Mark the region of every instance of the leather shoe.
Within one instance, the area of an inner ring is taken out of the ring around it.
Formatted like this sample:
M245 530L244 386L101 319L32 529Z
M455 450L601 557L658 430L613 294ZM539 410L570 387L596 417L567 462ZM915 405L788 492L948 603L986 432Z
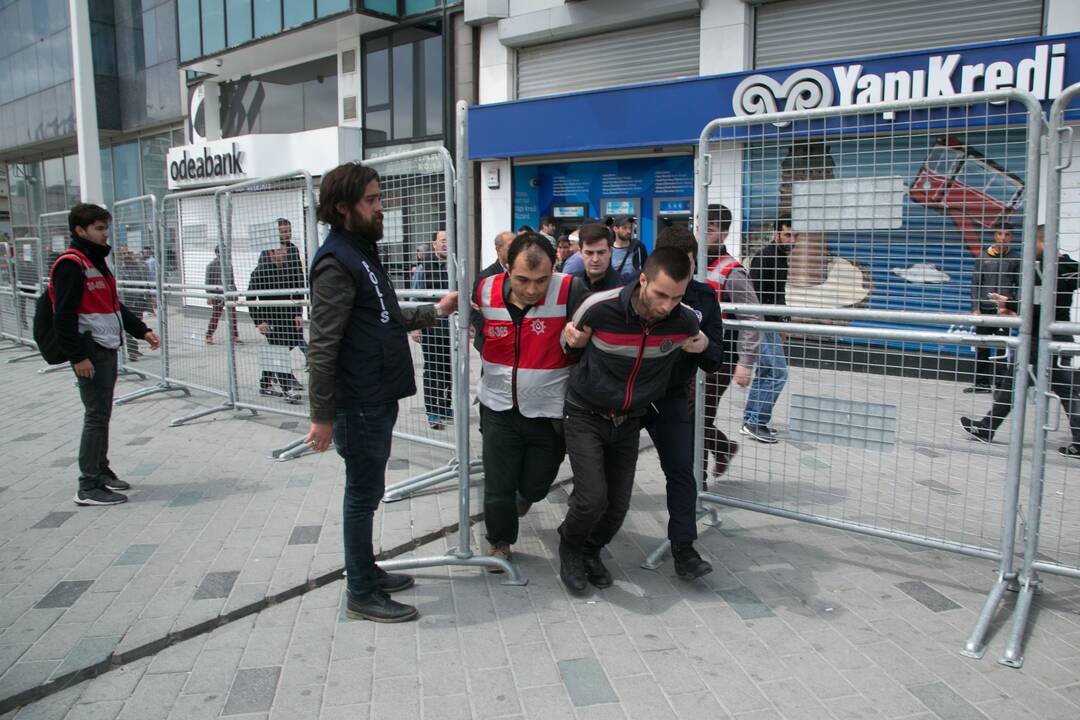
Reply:
M412 587L415 583L414 577L401 574L392 574L384 571L376 564L376 579L379 590L388 593L398 592Z
M560 577L569 590L576 593L584 592L586 586L586 573L582 553L568 546L560 540L559 550L560 564Z
M400 603L390 598L388 594L379 589L364 597L358 598L347 592L346 616L353 619L362 619L384 623L394 623L410 621L418 617L419 613L415 607Z
M613 577L598 555L583 554L583 560L584 568L588 582L600 589L610 588L613 584Z
M712 572L713 568L710 563L703 559L691 543L672 544L672 553L676 574L682 578L699 578Z

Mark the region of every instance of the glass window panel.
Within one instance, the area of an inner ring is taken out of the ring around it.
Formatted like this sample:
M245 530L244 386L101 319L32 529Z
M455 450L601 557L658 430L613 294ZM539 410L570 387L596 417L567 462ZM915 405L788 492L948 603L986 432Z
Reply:
M406 0L405 5L405 15L411 15L426 12L436 8L441 7L441 0Z
M179 28L180 60L185 61L198 57L202 54L200 34L199 0L177 0Z
M91 40L93 64L95 73L103 75L117 75L116 59L115 34L111 25L97 22L91 22Z
M228 45L232 47L252 40L253 36L251 0L227 0Z
M26 84L26 66L21 52L12 56L11 64L12 78L12 94L13 99L24 97L27 93Z
M11 223L15 227L30 225L27 192L27 184L25 176L25 166L21 164L10 164L6 166L9 183Z
M282 28L281 5L280 0L253 0L254 4L255 24L255 36L260 37L279 32Z
M390 110L378 110L380 111L368 112L365 117L364 132L365 142L387 142L390 138Z
M166 159L167 152L170 146L170 134L165 134L141 139L142 193L147 194L152 194L160 198L167 192Z
M141 29L135 28L136 37L141 39L143 65L137 67L151 67L159 62L157 51L158 46L156 12L152 10L142 12ZM135 60L139 61L138 53Z
M386 48L373 52L369 52L366 59L365 85L366 95L366 101L369 106L381 106L389 103L389 52Z
M376 12L388 15L397 16L397 0L363 0L364 9L372 12Z
M60 211L67 208L67 200L64 175L64 163L63 158L52 158L44 161L45 198L46 212Z
M45 212L45 186L42 173L42 164L38 162L24 164L26 176L28 182L27 191L29 215L31 224L36 224L38 216Z
M289 133L303 130L303 118L302 114L303 92L302 83L284 85L264 82L261 89L266 93L258 109L258 114L252 131L262 133Z
M422 45L424 60L424 105L425 127L424 134L429 135L441 134L443 130L443 71L442 40L441 36L435 36L424 41Z
M308 130L333 126L337 125L337 94L338 90L337 75L322 78L321 82L314 80L308 81L303 84L304 129Z
M394 46L392 61L393 85L393 139L409 138L413 136L414 132L413 114L414 44Z
M107 207L111 207L114 202L112 158L111 148L107 147L102 147L100 151L102 178L103 200Z
M349 0L317 0L317 16L324 17L337 13L343 12L349 9Z
M64 168L66 179L66 207L69 208L77 204L81 201L79 172L77 155L69 155L64 158Z
M205 56L225 49L225 25L224 0L202 0L201 4L202 12L202 51Z
M70 37L67 31L62 31L53 35L50 42L52 53L51 52L54 72L54 79L56 83L66 82L72 79L72 66L70 50Z
M116 200L121 200L141 195L140 162L140 151L138 142L113 146L113 169Z
M41 88L48 88L55 84L54 70L52 62L51 49L48 42L38 42L35 47L35 65L37 66L39 75L39 81Z
M42 0L37 0L31 3L32 9L33 36L36 41L46 37L50 34L49 25L49 8L48 3Z
M34 40L33 35L33 0L25 1L16 4L19 9L19 30L18 43L16 47L22 48L32 44Z
M169 61L175 62L177 55L177 37L175 7L167 3L157 7L155 11L155 29L157 44L155 55L158 63Z
M283 26L287 28L294 27L310 21L314 19L314 0L284 0L284 11L285 13Z

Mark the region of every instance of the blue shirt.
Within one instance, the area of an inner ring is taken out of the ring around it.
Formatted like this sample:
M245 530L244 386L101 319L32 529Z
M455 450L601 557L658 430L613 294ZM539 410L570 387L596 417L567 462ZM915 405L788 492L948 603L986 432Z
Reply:
M563 273L572 275L579 274L584 271L584 262L580 252L573 255L565 261L562 271Z

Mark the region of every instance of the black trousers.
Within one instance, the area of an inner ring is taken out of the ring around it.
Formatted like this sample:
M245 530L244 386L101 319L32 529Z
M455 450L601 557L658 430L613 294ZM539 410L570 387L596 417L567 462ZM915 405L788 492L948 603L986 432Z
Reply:
M451 414L452 370L450 351L450 332L448 322L441 319L436 325L423 329L421 336L421 347L424 360L423 383L423 392L426 411L429 415L437 415L448 418Z
M730 454L732 445L724 432L715 427L715 422L718 406L722 397L729 387L733 376L734 366L730 364L725 364L716 372L707 376L705 385L704 400L704 445L706 453L712 453L716 456ZM694 416L692 401L695 396L692 383L689 390L689 396L691 400L690 417Z
M574 488L570 497L567 515L559 529L560 539L573 549L595 555L613 538L621 526L629 507L637 461L641 417L628 417L618 425L606 418L567 404L564 420L564 436L574 476Z
M987 387L995 385L997 374L1002 371L1008 372L1008 367L1000 367L1005 364L996 361L995 356L1006 352L1003 348L984 346L978 346L976 350L975 375L973 384ZM976 336L984 336L1000 334L1007 334L1007 330L1003 328L976 326L975 331Z
M655 446L665 476L668 517L668 538L673 543L693 542L697 537L696 508L697 492L693 459L693 427L690 417L687 397L676 394L667 397L653 404L643 419L643 423Z
M495 411L481 405L480 412L483 420L484 513L488 542L514 544L518 540L519 524L516 499L519 494L532 504L546 498L565 455L565 447L560 427L561 421L548 418L529 418L522 415L516 408L505 411Z
M1059 398L1069 423L1072 443L1080 443L1080 371L1054 366L1051 371L1050 384L1051 389ZM1011 411L1013 402L1013 365L1005 362L999 362L996 372L996 380L992 397L993 402L989 412L983 421L994 431L1002 424ZM1037 362L1033 347L1032 360Z
M109 441L109 430L115 385L117 377L117 350L105 348L92 341L87 333L85 343L89 353L88 357L94 367L94 376L90 378L76 377L81 400L84 407L84 415L79 454L79 490L89 490L102 486L111 477L106 473L109 469L108 453Z

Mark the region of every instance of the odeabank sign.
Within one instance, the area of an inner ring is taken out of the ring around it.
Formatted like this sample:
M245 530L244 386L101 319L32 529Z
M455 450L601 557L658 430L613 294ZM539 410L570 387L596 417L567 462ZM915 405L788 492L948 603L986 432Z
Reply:
M209 146L203 146L201 155L191 156L186 149L182 150L181 158L169 162L169 176L175 182L211 180L212 181L246 177L243 165L245 153L240 149L238 143L234 142L226 152L212 152Z
M474 107L470 115L469 155L474 159L693 144L706 123L718 118L837 106L859 107L882 101L948 97L967 92L1013 88L1030 93L1047 107L1065 87L1080 80L1080 33L973 45L916 53L904 53L761 71L660 82ZM571 127L564 120L569 117L575 118Z

